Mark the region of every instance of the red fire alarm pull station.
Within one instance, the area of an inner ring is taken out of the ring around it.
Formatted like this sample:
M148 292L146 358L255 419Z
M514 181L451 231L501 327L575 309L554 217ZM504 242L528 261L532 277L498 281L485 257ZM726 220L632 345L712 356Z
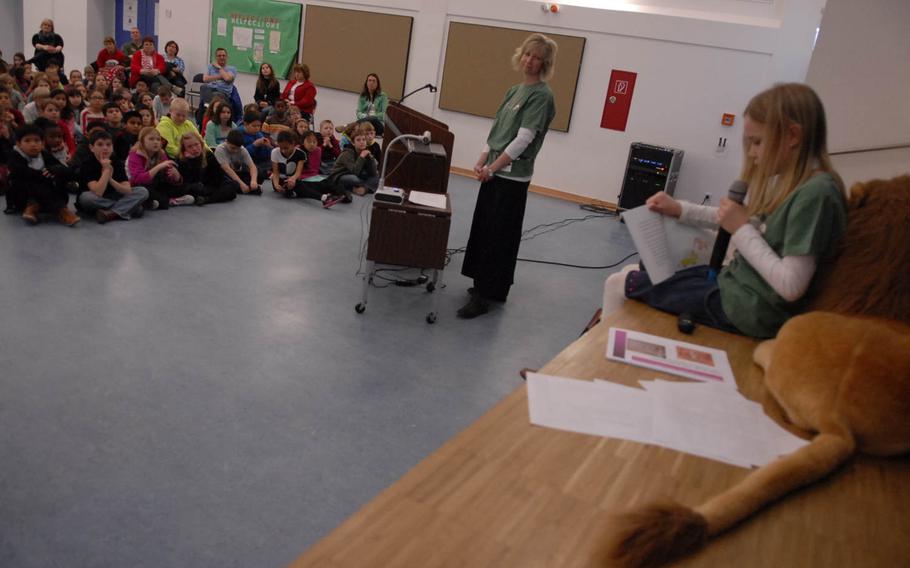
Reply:
M722 116L722 125L727 126L733 126L735 118L735 114L724 113Z
M611 73L610 81L607 92L601 123L601 127L621 131L625 131L630 110L636 77L636 73L614 69Z

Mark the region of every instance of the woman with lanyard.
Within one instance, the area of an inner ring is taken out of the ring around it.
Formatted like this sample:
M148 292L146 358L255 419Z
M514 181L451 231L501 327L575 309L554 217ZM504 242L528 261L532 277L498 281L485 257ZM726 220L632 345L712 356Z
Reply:
M33 35L32 40L32 44L35 48L35 53L31 61L37 70L44 71L49 62L54 61L58 63L59 67L63 68L64 56L62 52L64 44L62 37L54 32L54 22L50 19L44 19L41 23L39 32Z
M461 274L473 279L474 286L469 289L470 300L456 314L461 318L470 319L488 312L491 301L504 302L512 285L519 247L526 200L534 163L555 113L553 94L546 82L555 72L556 43L545 35L536 33L529 35L512 57L512 66L523 74L524 80L509 90L498 110L484 148L474 168L475 175L481 182Z
M388 105L388 97L381 89L381 84L378 75L374 73L369 73L366 78L358 102L356 113L357 122L369 121L374 127L377 136L382 136L384 127L384 120L386 109Z

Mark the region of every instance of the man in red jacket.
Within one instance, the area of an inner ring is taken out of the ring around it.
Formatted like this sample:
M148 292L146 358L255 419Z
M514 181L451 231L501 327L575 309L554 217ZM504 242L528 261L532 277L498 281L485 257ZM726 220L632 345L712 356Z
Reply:
M157 52L153 38L146 36L142 42L142 48L133 54L131 59L130 78L130 86L133 87L140 77L144 78L152 91L156 92L159 86L167 86L172 87L171 83L165 78L166 66L163 56Z

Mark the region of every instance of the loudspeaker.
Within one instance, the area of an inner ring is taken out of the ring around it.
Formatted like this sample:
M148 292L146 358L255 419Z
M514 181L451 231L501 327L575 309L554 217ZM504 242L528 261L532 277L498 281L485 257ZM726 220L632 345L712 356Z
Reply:
M678 178L684 150L652 145L637 142L631 144L618 204L620 210L630 209L643 205L650 196L660 191L673 195Z

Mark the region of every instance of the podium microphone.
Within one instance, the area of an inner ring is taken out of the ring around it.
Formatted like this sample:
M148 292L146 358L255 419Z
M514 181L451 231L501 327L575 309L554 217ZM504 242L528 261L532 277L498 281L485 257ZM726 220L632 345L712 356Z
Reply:
M404 95L398 102L400 103L412 95L420 91L427 89L429 92L434 93L438 90L436 86L432 84L428 83L428 84L422 86Z
M715 280L722 267L731 236L731 234L722 228L719 229L710 260L708 275L709 280ZM736 180L731 185L728 191L728 198L733 201L739 204L743 204L747 192L748 186L743 180Z

